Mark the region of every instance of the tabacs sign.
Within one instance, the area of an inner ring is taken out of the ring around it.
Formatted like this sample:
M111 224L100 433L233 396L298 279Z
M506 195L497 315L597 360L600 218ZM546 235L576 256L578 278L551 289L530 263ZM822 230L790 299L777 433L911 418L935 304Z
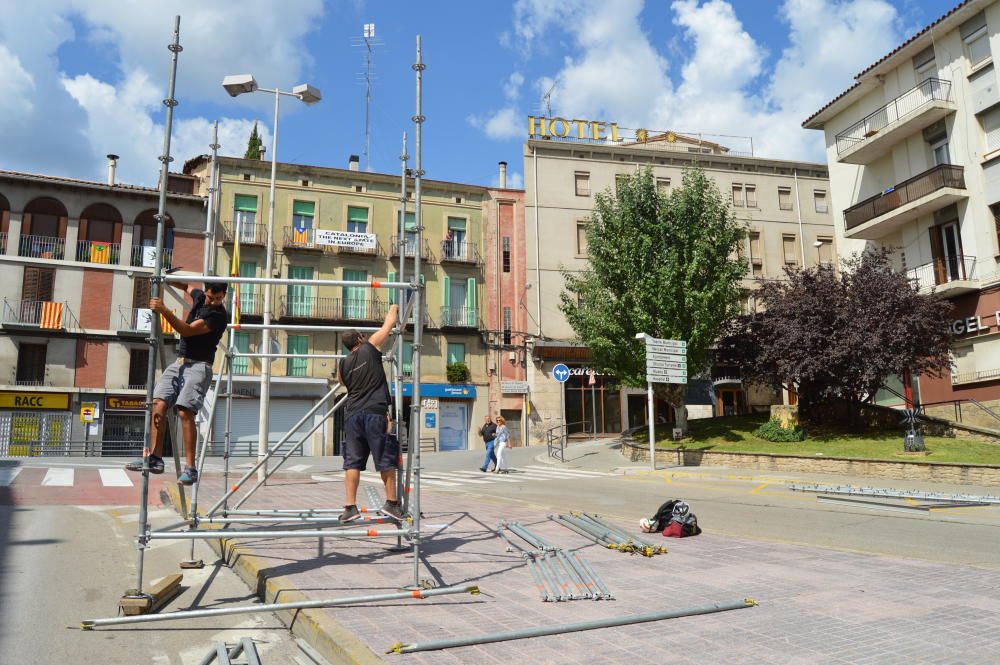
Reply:
M573 134L575 138L585 140L602 141L609 140L615 142L619 142L618 127L617 123L576 119L569 120L561 117L552 118L528 116L529 138L547 137L566 138Z
M146 402L145 397L108 396L105 400L105 409L111 411L138 411L145 410L146 406Z

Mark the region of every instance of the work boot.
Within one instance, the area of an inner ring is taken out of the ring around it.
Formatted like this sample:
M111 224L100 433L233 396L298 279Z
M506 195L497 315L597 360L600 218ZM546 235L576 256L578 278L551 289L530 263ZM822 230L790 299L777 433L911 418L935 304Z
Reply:
M352 522L362 518L361 514L356 505L350 505L344 507L343 511L340 516L340 522Z
M185 466L184 470L178 478L178 482L184 485L190 486L198 482L198 472L196 468L191 466Z
M153 474L162 474L164 471L164 463L161 457L153 455L149 455L148 462L149 468L149 472ZM129 471L138 472L142 472L144 467L144 459L141 458L125 464L125 469Z
M403 521L406 516L399 501L394 501L386 500L379 512L397 521Z

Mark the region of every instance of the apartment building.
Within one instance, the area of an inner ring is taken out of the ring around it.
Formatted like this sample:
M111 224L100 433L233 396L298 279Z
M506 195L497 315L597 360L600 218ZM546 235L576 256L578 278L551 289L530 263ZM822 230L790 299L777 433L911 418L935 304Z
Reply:
M159 194L157 189L115 183L113 159L105 183L0 170L0 425L0 456L68 452L111 455L134 454L142 448L148 352L147 338L152 314L147 308L155 257L156 214ZM185 179L170 177L168 194L164 265L200 272L204 255L205 199L188 192ZM185 305L176 293L167 293L166 302L179 314ZM166 358L173 359L176 337L167 336Z
M1000 4L990 0L969 0L960 4L857 75L853 85L804 122L803 127L824 131L832 188L832 202L838 246L847 253L873 246L896 248L895 262L923 291L940 293L954 303L954 333L952 370L943 377L917 376L906 389L915 391L925 404L942 403L929 409L953 416L953 400L973 399L1000 407L1000 238L1000 88L992 53L1000 53Z
M423 242L417 247L412 178L407 181L408 194L402 239L398 237L401 213L400 176L359 171L357 157L352 156L346 169L279 163L277 167L274 221L274 277L347 280L363 284L375 279L409 279L413 257L420 251L427 297L422 365L423 445L436 450L461 450L476 446L475 430L487 411L487 401L476 397L488 391L487 355L481 334L484 328L481 306L485 298L483 238L487 192L485 187L424 179L422 185ZM269 200L270 162L220 157L217 163L216 229L214 265L219 273L229 273L235 244L239 241L240 275L264 277ZM272 323L300 325L378 326L400 294L364 287L289 286L272 288ZM327 391L327 379L336 372L337 360L310 358L277 359L272 366L270 440L277 441ZM258 359L241 358L234 362L235 393L232 438L241 444L256 445L261 365ZM280 330L272 335L272 352L331 354L344 353L339 333L296 333ZM262 321L265 286L241 285L241 322L250 323ZM305 454L339 454L340 417L320 430ZM371 247L326 245L327 230L374 234L376 242ZM208 191L211 159L202 155L186 162L184 172L196 178L200 192ZM407 416L411 392L412 343L403 348L404 404ZM260 332L235 331L235 345L239 351L260 350ZM462 364L468 369L464 379L455 372ZM217 414L217 429L225 416L221 410ZM401 253L409 260L401 267Z
M563 423L581 423L609 435L646 422L645 390L623 387L617 377L604 375L589 366L589 350L573 342L574 332L558 308L564 284L561 270L584 270L587 266L586 226L598 192L613 191L617 178L648 166L664 194L680 184L685 169L697 166L705 171L730 199L734 214L750 228L745 251L751 267L744 284L747 311L756 307L753 296L758 279L781 279L785 268L832 263L836 257L827 167L820 164L754 157L701 138L666 132L621 129L612 123L531 118L529 124L533 136L524 144L526 259L529 291L523 305L531 322L533 361L526 366L531 398L533 431L541 438L545 430ZM693 417L743 413L794 399L794 395L781 395L779 390L761 390L743 386L737 370L720 366L712 368L710 377L691 377L688 393L689 415ZM551 376L551 369L561 362L570 368L570 379L562 385ZM657 408L657 419L673 420L672 410L662 403ZM585 426L576 424L570 431L580 431Z

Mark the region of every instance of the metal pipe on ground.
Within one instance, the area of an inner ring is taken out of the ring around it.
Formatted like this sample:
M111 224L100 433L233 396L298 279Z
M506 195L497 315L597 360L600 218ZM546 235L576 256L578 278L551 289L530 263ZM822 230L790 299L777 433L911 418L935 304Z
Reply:
M385 530L371 529L329 530L292 530L288 531L274 530L234 530L226 529L224 530L150 533L148 537L152 540L185 539L191 538L200 539L275 538L351 537L384 537L402 535L409 537L412 532L408 529L389 529Z
M509 551L514 551L515 548L521 551L522 555L528 553L528 550L514 542L504 531L504 524L502 521L497 527L495 532L504 540L509 544Z
M545 626L491 634L458 638L422 643L397 643L388 650L386 654L400 654L436 650L544 636L649 622L749 608L758 604L753 600L748 598L738 602L679 610L674 610L579 622L554 626Z
M330 509L315 509L309 508L307 509L270 509L248 510L233 510L225 511L226 516L231 515L261 516L274 515L314 516L325 514L342 514L342 508Z
M357 525L360 520L366 523L386 523L391 521L387 518L370 518L343 522L337 517L278 515L268 517L210 517L200 518L197 522L207 524L269 524L292 523L325 524L332 526L345 525Z
M562 526L569 529L599 545L609 547L608 543L601 540L597 536L566 520L562 516L548 515L549 519Z
M569 559L564 551L560 549L556 551L556 556L562 563L570 578L577 587L579 591L578 597L583 598L594 598L593 586L587 582L580 570L576 568L573 562Z
M537 565L532 556L526 553L523 553L522 557L531 573L535 583L536 587L539 591L543 602L548 602L552 599L544 582L537 568Z
M544 557L540 557L534 556L534 560L538 568L550 589L550 595L557 601L561 601L565 600L558 585L555 581L552 573L547 565Z
M600 542L605 542L607 547L614 549L620 549L627 544L622 542L609 531L600 529L588 521L584 521L569 515L560 515L560 518L566 521L589 533Z
M524 529L519 523L513 522L505 524L508 529L523 539L536 549L544 551L546 548L536 539L534 535Z
M243 653L244 647L242 643L237 644L230 650L226 651L227 647L224 643L220 643L217 647L204 657L199 665L209 665L214 662L218 657L220 663L229 663L230 659L238 657ZM225 661L221 656L225 654Z
M179 611L165 614L155 614L84 620L81 624L81 629L88 630L98 627L183 619L203 618L230 615L330 607L362 603L410 599L408 598L422 599L435 596L465 593L476 595L480 593L478 585L445 587L437 589L424 589L402 592L320 600L264 604L242 607Z
M574 600L578 598L573 591L573 585L567 576L566 572L560 565L552 550L546 550L543 557L554 572L556 579L559 584L564 598L568 600Z
M602 526L608 527L621 535L650 549L655 553L666 553L667 549L665 546L651 542L642 537L628 533L593 514L582 513L581 515Z
M569 556L578 562L580 565L590 576L600 591L599 595L596 599L614 600L614 596L607 587L602 579L597 574L586 559L576 557L575 553L570 552Z

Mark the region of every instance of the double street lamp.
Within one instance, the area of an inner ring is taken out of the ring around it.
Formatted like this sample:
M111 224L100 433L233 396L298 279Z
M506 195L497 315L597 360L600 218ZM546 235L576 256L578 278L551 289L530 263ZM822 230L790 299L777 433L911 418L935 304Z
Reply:
M274 113L271 155L271 168L267 228L265 277L273 277L273 228L274 224L279 105L281 96L295 97L307 105L313 105L321 100L321 92L310 84L303 84L296 86L289 92L275 88L271 89L259 87L254 77L249 74L227 75L221 84L230 96L236 97L240 94L258 92L270 93L274 95ZM260 399L258 458L262 458L269 450L269 412L271 365L266 358L262 365ZM262 348L270 354L271 334L271 285L265 285L264 290ZM266 471L263 467L259 472L259 479L266 479Z

